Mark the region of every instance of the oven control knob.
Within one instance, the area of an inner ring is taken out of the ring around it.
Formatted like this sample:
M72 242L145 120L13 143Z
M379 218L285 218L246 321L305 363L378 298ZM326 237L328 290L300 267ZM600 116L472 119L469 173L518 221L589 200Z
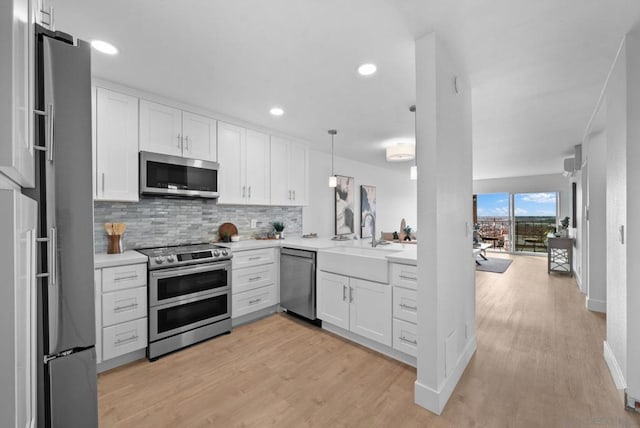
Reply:
M167 258L167 262L172 263L176 261L175 256L173 255L169 255Z
M228 251L226 250L222 250L222 254L223 256L227 256L228 255Z
M156 257L155 260L156 264L162 264L164 261L164 257L160 256Z

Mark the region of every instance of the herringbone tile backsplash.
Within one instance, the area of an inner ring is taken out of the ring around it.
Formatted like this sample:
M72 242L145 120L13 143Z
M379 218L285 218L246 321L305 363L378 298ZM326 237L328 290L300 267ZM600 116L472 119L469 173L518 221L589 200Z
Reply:
M107 241L104 224L108 222L125 223L127 227L123 240L125 249L132 249L214 241L218 239L217 230L222 223L229 222L236 225L241 239L247 239L265 235L273 231L271 222L280 221L285 223L285 235L298 236L302 234L302 207L243 206L217 205L213 199L175 199L160 197L142 197L138 203L114 202L94 202L94 219L95 253L106 253ZM258 228L250 229L251 219L258 220Z

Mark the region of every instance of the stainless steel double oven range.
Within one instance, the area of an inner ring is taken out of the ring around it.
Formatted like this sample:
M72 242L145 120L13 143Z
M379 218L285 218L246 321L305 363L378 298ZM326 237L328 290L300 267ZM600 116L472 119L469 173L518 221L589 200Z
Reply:
M148 317L149 343L147 357L152 361L163 355L173 351L227 332L231 332L231 250L211 244L197 244L181 246L143 249L138 251L148 256Z

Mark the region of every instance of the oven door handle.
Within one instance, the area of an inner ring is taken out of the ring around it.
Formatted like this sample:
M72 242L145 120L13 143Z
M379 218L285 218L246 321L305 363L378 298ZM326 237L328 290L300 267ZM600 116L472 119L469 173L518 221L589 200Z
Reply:
M166 269L154 271L150 271L150 279L162 279L206 272L218 270L228 270L231 266L231 262L217 262L219 263L213 264L190 266L185 266L176 268Z

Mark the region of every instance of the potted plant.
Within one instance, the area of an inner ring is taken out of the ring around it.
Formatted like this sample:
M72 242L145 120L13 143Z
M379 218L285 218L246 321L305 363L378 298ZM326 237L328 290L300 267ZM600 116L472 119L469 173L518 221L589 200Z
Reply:
M411 233L412 229L410 225L406 225L405 229L404 227L405 238L404 236L404 241L411 241Z
M226 243L231 242L231 233L229 232L223 232L222 235L222 241Z
M276 221L272 223L272 225L276 233L275 234L276 239L283 239L283 231L285 228L284 222Z

